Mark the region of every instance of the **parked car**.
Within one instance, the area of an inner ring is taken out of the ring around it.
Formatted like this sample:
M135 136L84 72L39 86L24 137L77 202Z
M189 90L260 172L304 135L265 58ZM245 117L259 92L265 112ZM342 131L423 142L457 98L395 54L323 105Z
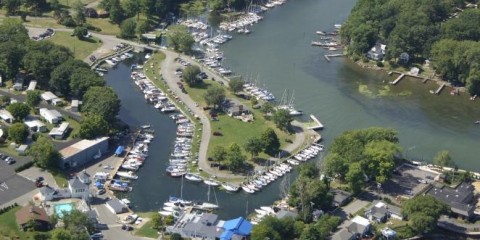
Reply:
M100 189L97 191L97 195L101 195L106 193L106 190L104 189Z
M36 183L41 182L45 179L41 176L40 176L36 178L35 181Z
M121 229L126 231L130 231L133 230L133 227L129 225L125 224L123 225L122 225Z
M11 158L8 160L7 159L7 164L10 165L14 164L15 162L16 164L16 160L15 160Z

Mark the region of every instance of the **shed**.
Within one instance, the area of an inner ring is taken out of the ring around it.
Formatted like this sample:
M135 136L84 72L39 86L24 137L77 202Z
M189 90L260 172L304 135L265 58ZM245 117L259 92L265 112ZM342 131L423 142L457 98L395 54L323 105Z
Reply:
M6 122L8 123L12 123L14 119L11 113L5 109L0 109L0 118Z
M121 155L125 148L124 146L118 146L118 147L115 152L115 155Z
M49 136L55 139L64 139L69 129L69 124L68 122L64 122L58 127L56 127L51 130L49 134Z
M32 91L36 89L37 81L33 80L31 82L30 80L29 87L28 85L27 91Z
M91 140L82 140L60 150L60 153L63 157L60 163L60 167L64 169L68 169L72 167L76 167L81 166L93 160L94 155L98 154L98 152L106 152L108 149L108 137L104 137Z
M55 124L61 122L63 119L63 115L59 112L57 110L53 110L45 108L40 108L40 110L39 111L41 116L48 122L52 124Z
M16 148L16 152L20 154L21 155L25 155L27 152L27 150L29 146L24 144L20 145L20 146Z
M79 108L80 102L79 100L72 100L71 103L71 111L78 112Z
M116 214L124 213L124 212L128 211L128 209L126 205L122 203L119 199L115 198L113 198L105 203L107 208L113 213Z

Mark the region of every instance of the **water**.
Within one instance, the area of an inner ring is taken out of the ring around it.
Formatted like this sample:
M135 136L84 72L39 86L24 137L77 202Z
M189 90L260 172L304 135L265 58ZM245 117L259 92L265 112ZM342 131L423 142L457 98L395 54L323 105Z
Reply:
M383 81L387 82L394 78L377 71L367 71L344 59L338 58L329 63L323 59L324 49L310 47L310 41L315 39L315 30L330 30L334 24L344 21L354 4L354 0L337 1L333 0L302 0L291 1L264 14L265 18L262 22L252 27L253 34L246 36L235 36L235 39L222 47L227 58L224 63L237 72L259 77L262 83L280 99L284 89L295 90L295 105L305 112L315 114L327 127L321 133L327 145L335 136L346 130L375 126L392 127L400 132L400 140L408 157L429 161L436 152L445 149L449 151L460 167L477 171L474 160L480 153L476 139L480 136L480 128L472 123L480 117L478 103L471 102L459 97L451 97L445 90L440 97L427 93L436 86L432 83L422 84L412 79L405 79L397 86L391 88L384 97L379 97L380 90L387 86ZM138 174L140 179L133 182L133 191L127 195L132 202L135 211L155 211L160 209L169 196L181 196L181 180L170 178L165 172L169 155L172 150L175 136L175 125L169 117L160 113L152 106L145 103L143 95L129 78L131 61L120 64L106 75L107 83L115 89L122 102L120 118L128 124L135 126L150 123L156 131L156 137L150 148L150 156ZM210 190L210 201L219 203L223 208L218 212L223 219L244 216L258 206L270 204L280 197L279 180L258 193L251 196L242 192L234 194ZM208 187L204 184L185 181L183 185L183 197L192 200L207 200ZM408 96L392 96L407 93Z

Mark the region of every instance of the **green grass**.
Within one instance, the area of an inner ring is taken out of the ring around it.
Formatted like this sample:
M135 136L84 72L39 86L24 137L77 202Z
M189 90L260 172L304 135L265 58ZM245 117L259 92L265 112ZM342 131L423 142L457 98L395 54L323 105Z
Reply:
M22 207L18 206L14 208L13 208L6 212L0 215L0 236L11 237L7 239L29 239L33 233L20 231L16 222L15 213L17 211Z
M51 173L55 180L58 186L59 187L61 188L69 186L68 185L68 177L62 170L58 169L54 168L56 169L49 169L47 170Z
M65 121L69 122L69 127L72 129L71 132L70 132L67 140L71 140L72 139L76 137L74 136L77 136L80 129L80 123L74 119L67 116L65 119Z
M10 145L11 141L8 141L3 144L0 145L0 151L5 153L10 156L14 157L18 157L19 155L15 148L10 147Z
M156 239L160 236L159 235L156 229L153 229L153 225L150 220L147 222L141 227L137 230L135 231L134 235L143 237L154 238ZM153 214L156 214L153 212L147 212L143 213L138 213L139 216L143 218L151 218Z
M87 18L87 23L88 23L96 27L101 29L101 31L99 33L107 35L114 35L116 36L120 34L120 29L118 25L111 22L110 21L108 18L95 18L97 19L91 18Z
M76 37L70 35L72 34L68 32L59 32L57 31L53 37L47 40L56 44L64 46L70 49L74 54L75 58L82 60L85 58L102 45L99 39L93 37L84 40L80 40Z
M77 1L78 0L59 0L59 3L64 6L68 7L72 7ZM98 0L80 0L82 3L86 5L96 1L100 1Z

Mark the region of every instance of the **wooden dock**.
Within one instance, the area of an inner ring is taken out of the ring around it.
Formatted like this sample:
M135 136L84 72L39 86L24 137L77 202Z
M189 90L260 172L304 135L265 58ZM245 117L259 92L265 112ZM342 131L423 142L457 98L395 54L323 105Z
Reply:
M324 128L324 125L312 114L311 113L310 117L316 124L316 125L308 127L308 129L313 130L319 130Z
M395 85L402 80L405 76L405 74L401 74L400 76L396 78L393 82L390 83L393 85Z
M443 90L446 85L445 83L442 83L439 87L434 93L435 95L439 95L442 90Z
M107 59L113 57L119 56L123 54L124 53L131 51L134 49L131 45L120 51L111 53L103 57L97 59L89 65L93 69L95 69L100 65Z
M324 55L324 58L329 62L330 62L330 58L333 57L338 57L345 56L345 54L331 54L327 55Z

